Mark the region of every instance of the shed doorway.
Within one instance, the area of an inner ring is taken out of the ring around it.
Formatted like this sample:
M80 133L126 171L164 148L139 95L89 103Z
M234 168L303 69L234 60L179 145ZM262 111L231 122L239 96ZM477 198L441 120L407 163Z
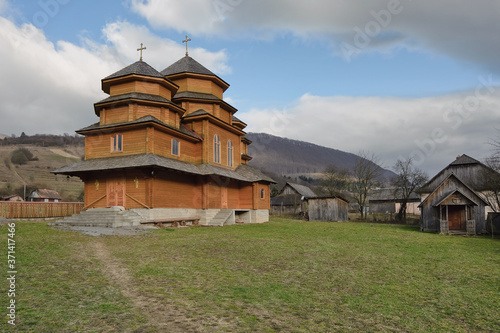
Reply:
M463 206L448 206L448 214L449 230L460 230L465 229L461 226L465 225L465 220L463 224L462 221L462 216L465 211L465 207Z

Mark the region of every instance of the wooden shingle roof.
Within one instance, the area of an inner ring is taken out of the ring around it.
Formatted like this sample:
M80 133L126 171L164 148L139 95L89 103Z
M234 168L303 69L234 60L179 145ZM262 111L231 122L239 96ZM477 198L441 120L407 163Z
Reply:
M189 73L202 74L206 75L217 76L216 75L198 62L189 56L185 56L173 64L161 71L162 76L167 76L182 73Z
M136 155L112 157L86 160L64 167L52 172L54 174L77 175L89 172L111 170L125 169L143 167L153 167L206 176L210 175L214 175L242 181L250 182L265 181L263 182L275 183L272 179L258 170L247 165L240 165L236 170L232 170L208 164L197 165L153 154L139 154Z
M101 130L133 125L137 124L150 123L155 123L174 130L181 133L192 137L201 140L201 137L192 131L187 128L183 125L178 128L169 125L152 116L148 115L135 120L119 123L109 124L105 125L101 125L99 122L76 131L78 133L96 130Z
M107 80L125 76L134 74L136 75L140 75L159 78L165 77L159 72L144 61L138 61L108 76L102 80Z

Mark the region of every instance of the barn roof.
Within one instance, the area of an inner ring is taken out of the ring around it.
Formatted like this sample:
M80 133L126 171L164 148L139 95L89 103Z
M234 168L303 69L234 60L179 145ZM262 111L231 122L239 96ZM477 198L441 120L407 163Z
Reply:
M274 183L272 179L258 170L247 165L240 165L236 170L232 170L212 165L206 164L197 165L153 154L141 154L135 155L94 159L82 161L62 168L51 173L58 174L74 175L97 171L124 169L143 167L153 167L179 171L191 174L210 176L208 175L214 175L242 181L249 182L263 181L267 182Z
M316 195L309 187L295 183L287 182L283 189L281 191L282 193L286 186L290 186L293 190L302 196L306 197L307 198L316 197Z
M475 164L480 164L482 163L469 156L465 154L462 155L457 157L458 158L449 165L458 165Z
M451 169L470 166L477 165L481 167L486 170L491 170L489 171L496 172L494 170L477 160L465 154L459 156L452 162L433 177L425 184L419 189L419 192L431 192L435 189L430 187L434 182L436 188L437 183L436 180L440 178L445 176L447 172L453 173L448 169ZM473 187L478 187L476 190L480 190L479 189L479 184L475 183L477 184L473 184ZM462 182L467 180L463 179Z
M445 182L452 178L463 188L468 190L476 196L480 200L486 205L488 205L486 202L479 194L466 184L459 178L453 173L452 173L446 177L426 198L423 202L420 203L419 207L424 207L430 199L431 198L433 193L438 191L438 189L442 187ZM477 204L477 202L472 199L468 196L465 195L463 191L457 189L452 193L448 193L443 196L439 202L442 202L452 194L457 191L464 196L473 202Z

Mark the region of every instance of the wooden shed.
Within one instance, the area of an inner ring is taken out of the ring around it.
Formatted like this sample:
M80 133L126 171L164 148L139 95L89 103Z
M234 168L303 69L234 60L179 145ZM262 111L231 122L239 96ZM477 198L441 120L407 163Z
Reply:
M303 185L287 182L281 190L277 196L271 199L271 213L277 215L304 215L307 211L307 199L309 198L316 197L316 194L308 187Z
M348 221L348 210L349 202L341 197L317 197L313 198L308 198L308 215L310 221Z
M389 214L396 213L400 208L402 201L402 197L401 192L394 188L386 188L380 189L373 190L370 194L368 198L369 202L369 213L382 213ZM421 197L416 192L412 192L408 200L407 205L407 213L416 215L420 215L420 211L418 207L421 202Z

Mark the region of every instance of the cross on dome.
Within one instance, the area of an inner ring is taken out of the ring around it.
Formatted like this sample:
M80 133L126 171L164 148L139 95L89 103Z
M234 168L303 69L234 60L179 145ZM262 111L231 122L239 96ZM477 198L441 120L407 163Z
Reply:
M146 47L143 47L143 43L141 43L141 47L136 50L139 51L140 51L140 60L141 62L143 58L142 55L142 51L146 49Z
M188 56L188 42L192 40L189 38L188 39L188 35L184 36L187 38L181 42L186 43L186 56Z

